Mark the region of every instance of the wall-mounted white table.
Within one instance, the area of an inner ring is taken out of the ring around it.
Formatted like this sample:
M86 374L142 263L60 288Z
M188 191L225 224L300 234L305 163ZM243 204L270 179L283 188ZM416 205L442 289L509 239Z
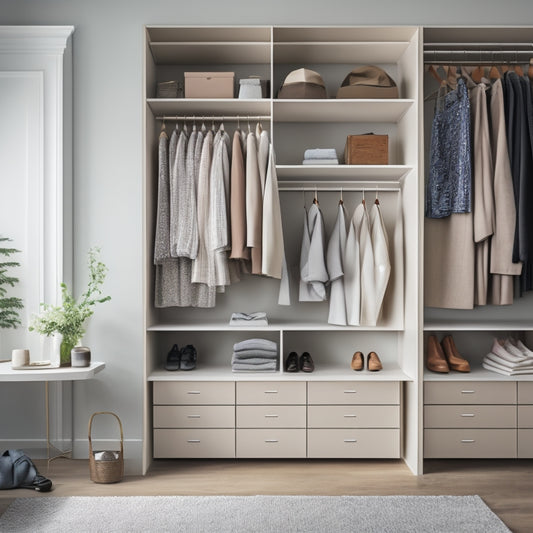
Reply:
M59 449L50 442L49 429L49 395L48 384L52 381L76 381L90 379L97 373L105 368L105 363L101 362L91 362L90 367L62 367L58 368L48 367L35 367L30 369L16 370L11 367L11 361L0 363L0 382L45 382L46 429L47 437L47 445L48 463L53 460L59 457L68 457L72 450L63 451ZM53 448L59 452L57 455L50 457L50 448Z

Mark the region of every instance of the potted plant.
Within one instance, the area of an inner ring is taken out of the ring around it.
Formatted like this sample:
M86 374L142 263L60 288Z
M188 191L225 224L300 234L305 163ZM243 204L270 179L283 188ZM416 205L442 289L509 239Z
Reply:
M70 366L71 349L80 342L85 332L84 326L87 320L94 312L94 306L98 303L103 303L110 300L111 296L102 296L102 287L108 270L104 263L99 260L99 248L90 248L88 255L89 283L86 290L77 302L64 282L61 286L62 302L61 306L54 306L47 304L42 304L42 313L33 316L29 330L48 336L58 333L62 335L60 354L60 366Z
M11 296L7 296L7 292L6 285L13 287L20 279L7 274L9 268L21 266L18 262L10 260L4 262L3 257L9 258L14 253L18 253L19 250L12 248L7 248L0 244L0 271L0 329L15 328L21 324L21 322L18 311L23 308L23 303L21 298ZM0 237L0 243L12 240L6 237Z

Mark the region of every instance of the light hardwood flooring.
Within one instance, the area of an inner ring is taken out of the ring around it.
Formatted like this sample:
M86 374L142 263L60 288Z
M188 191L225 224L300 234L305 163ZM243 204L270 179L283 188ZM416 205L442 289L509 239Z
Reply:
M533 533L533 461L525 460L493 461L470 460L444 461L426 461L424 476L414 476L402 461L353 461L331 460L296 461L288 460L156 460L146 476L126 476L122 482L115 484L95 484L89 480L88 461L59 459L53 462L47 473L46 462L35 461L41 472L54 482L54 490L47 494L21 489L0 492L0 515L16 497L97 496L172 495L250 495L261 494L354 495L479 495L514 533Z

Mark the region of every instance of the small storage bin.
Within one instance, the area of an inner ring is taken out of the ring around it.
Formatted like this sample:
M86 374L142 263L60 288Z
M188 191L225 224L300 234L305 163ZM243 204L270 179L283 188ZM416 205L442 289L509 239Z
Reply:
M90 419L88 431L90 478L93 482L100 483L115 483L122 480L124 472L123 445L123 430L121 422L118 416L111 412L94 412ZM118 422L120 430L120 450L93 451L91 435L93 418L98 415L106 414L114 416Z
M345 164L352 165L388 165L388 135L383 135L365 134L363 135L348 135L346 142L344 156L345 160Z
M248 78L239 80L240 87L238 95L239 99L259 99L263 97L262 91L261 80L258 78Z
M185 72L185 98L234 98L234 72Z

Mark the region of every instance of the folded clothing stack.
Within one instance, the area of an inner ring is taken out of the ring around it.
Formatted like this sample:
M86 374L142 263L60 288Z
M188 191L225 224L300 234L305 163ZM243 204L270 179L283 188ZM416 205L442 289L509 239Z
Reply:
M525 374L533 374L533 352L526 347L520 340L515 340L510 338L505 340L495 339L490 353L485 356L482 364L485 369L509 376Z
M309 149L305 150L304 155L303 165L337 165L339 164L335 148L316 148L314 149Z
M255 312L253 313L233 313L230 320L229 324L232 326L248 326L252 327L263 326L268 326L268 320L265 312Z
M247 339L247 340L234 344L234 350L232 358L232 372L275 372L278 368L278 348L275 342L265 339Z

